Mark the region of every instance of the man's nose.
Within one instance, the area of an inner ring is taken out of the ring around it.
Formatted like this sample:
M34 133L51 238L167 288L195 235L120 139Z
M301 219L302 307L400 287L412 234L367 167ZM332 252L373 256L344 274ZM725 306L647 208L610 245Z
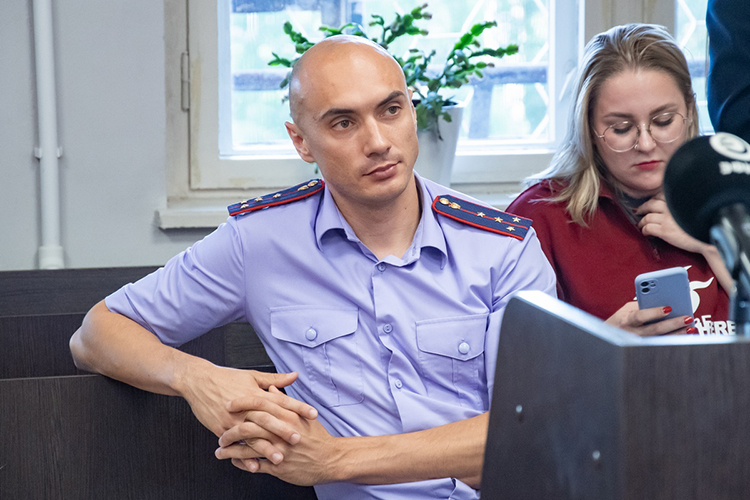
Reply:
M385 125L374 118L366 121L365 134L365 154L368 156L375 154L382 154L387 152L390 148L391 144L384 129Z

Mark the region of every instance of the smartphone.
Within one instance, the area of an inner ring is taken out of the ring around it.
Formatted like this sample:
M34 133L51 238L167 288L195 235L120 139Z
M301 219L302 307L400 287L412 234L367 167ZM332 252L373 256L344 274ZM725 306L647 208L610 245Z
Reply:
M672 310L664 319L677 317L692 316L693 314L689 280L686 269L681 267L676 267L640 274L635 279L636 296L640 309L671 306Z

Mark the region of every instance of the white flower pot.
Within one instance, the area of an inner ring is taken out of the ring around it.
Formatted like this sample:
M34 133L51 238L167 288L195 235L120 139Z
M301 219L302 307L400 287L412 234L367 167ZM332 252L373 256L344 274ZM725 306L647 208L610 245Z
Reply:
M438 125L442 141L435 130L418 131L419 153L414 169L422 176L445 186L450 186L453 166L464 106L460 103L459 105L442 108L451 116L452 122L446 122L441 118Z

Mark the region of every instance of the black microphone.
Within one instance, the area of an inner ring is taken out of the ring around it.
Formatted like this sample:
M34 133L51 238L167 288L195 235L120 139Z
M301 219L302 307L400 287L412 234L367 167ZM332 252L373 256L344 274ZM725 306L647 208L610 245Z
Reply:
M750 199L750 145L739 137L726 133L718 133L714 136L698 137L687 142L676 151L669 162L664 176L664 192L668 208L678 225L690 235L702 241L716 245L736 284L732 297L732 306L729 318L737 322L737 333L750 334Z

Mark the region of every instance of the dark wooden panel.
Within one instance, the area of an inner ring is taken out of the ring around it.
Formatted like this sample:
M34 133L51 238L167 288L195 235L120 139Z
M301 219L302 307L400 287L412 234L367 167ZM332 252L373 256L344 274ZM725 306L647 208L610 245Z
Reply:
M71 357L68 344L72 334L80 327L84 313L71 314L0 317L0 379L79 375L85 373L76 369ZM207 359L215 364L239 368L249 368L267 371L272 371L274 367L267 355L263 346L250 325L246 323L234 323L213 330L181 346L180 350Z
M628 376L622 380L625 391L623 421L626 457L629 465L626 479L628 486L628 499L727 499L750 498L750 419L750 345L745 337L719 344L635 346L625 349L625 372Z
M75 375L85 373L76 369L71 356L68 344L72 334L81 324L84 314L75 314L0 317L0 379Z
M0 272L0 316L9 316L70 313L84 313L99 301L125 284L135 281L155 270L157 267L124 267L118 268L67 269L57 270L11 271Z
M97 375L71 377L0 380L0 499L84 500L105 498L109 500L203 500L208 499L299 500L315 498L313 490L290 485L269 476L245 473L233 467L229 462L216 460L213 455L218 440L197 422L185 401L180 398L154 395Z
M238 368L251 368L258 369L261 367L273 368L273 364L267 354L263 345L251 326L247 323L234 323L224 326L225 360L226 366Z

